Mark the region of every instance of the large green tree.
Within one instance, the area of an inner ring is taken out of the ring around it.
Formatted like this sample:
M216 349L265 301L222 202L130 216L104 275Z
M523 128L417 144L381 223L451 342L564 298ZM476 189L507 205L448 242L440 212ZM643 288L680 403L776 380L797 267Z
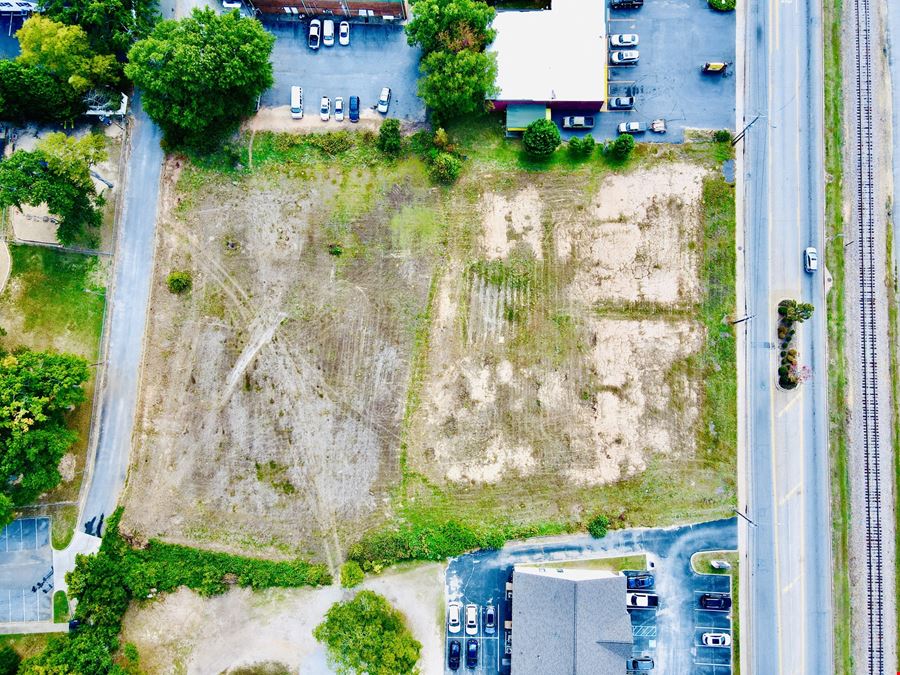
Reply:
M31 152L18 150L0 163L0 208L15 206L20 208L25 204L37 206L45 202L50 212L61 217L56 236L64 244L71 244L91 228L99 227L102 217L100 210L104 202L103 197L97 193L89 176L89 169L85 164L78 168L78 162L69 157L60 158L39 149Z
M111 53L123 57L134 42L147 34L158 17L156 0L42 0L41 7L44 15L56 21L71 25L79 25L85 30L93 50L97 53L104 54Z
M41 67L31 67L16 60L0 59L0 119L19 121L70 121L86 109L81 96L71 85Z
M364 673L371 675L405 675L418 673L417 664L422 646L413 636L406 625L402 614L391 606L384 597L373 592L364 590L359 592L351 601L335 603L327 612L325 621L314 629L314 637L326 645L330 659L339 674Z
M482 51L494 38L496 32L489 28L495 14L495 10L480 0L418 0L413 7L412 18L406 27L407 38L410 45L419 45L426 54L435 51L459 52L465 50Z
M16 34L22 52L16 59L27 66L41 67L65 81L79 93L83 93L92 87L99 87L114 84L120 75L119 67L115 56L111 54L96 54L89 43L88 36L80 26L61 23L40 15L35 15L25 21Z
M170 145L209 149L234 130L243 118L254 111L258 96L273 84L272 68L269 58L275 39L256 19L241 18L236 12L219 15L209 9L195 9L191 16L180 21L166 20L159 23L147 38L136 43L130 52L126 73L143 92L143 104L149 115L160 125Z
M2 491L17 504L24 504L57 485L60 479L58 464L63 455L78 436L65 426L64 413L85 400L83 385L90 375L85 359L73 355L37 352L21 348L12 353L0 353L0 475L12 479L2 485Z
M419 81L418 92L439 122L443 123L452 118L462 116L476 111L482 108L486 96L494 92L496 73L496 55L492 54L467 50L457 52L436 51L426 56L420 65L423 76Z

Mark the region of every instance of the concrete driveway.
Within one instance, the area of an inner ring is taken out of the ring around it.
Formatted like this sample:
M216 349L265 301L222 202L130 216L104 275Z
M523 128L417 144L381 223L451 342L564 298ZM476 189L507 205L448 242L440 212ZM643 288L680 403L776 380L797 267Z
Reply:
M655 576L655 591L660 597L659 612L632 612L632 630L635 637L635 654L650 653L656 662L655 672L677 674L695 672L696 664L708 655L697 651L696 628L715 624L707 621L728 622L722 632L730 632L730 613L696 612L699 594L705 592L728 592L731 583L728 576L694 574L689 561L694 552L709 550L733 550L737 548L737 530L736 519L723 520L671 528L616 530L600 541L586 535L532 540L508 545L498 551L481 551L451 559L446 574L446 600L477 604L481 610L491 603L498 609L498 635L485 636L479 631L479 673L509 673L509 666L503 664L504 622L511 617L510 604L506 595L506 584L514 565L519 563L560 561L646 552ZM730 668L719 665L718 669L696 671L718 675L726 674ZM730 665L730 650L723 648L717 657L725 656ZM451 636L465 644L466 635L462 633ZM443 664L447 674L452 673L446 666L446 650ZM717 614L714 619L706 619L706 614Z
M375 107L382 87L392 88L392 98L388 116L412 122L423 122L425 118L425 105L416 95L420 49L408 46L402 26L351 24L350 45L328 47L312 50L307 47L308 22L304 21L287 24L266 23L266 28L277 37L272 56L275 82L273 87L262 95L261 104L265 106L289 106L291 86L297 85L303 87L305 116L318 115L319 103L322 96L344 98L345 112L351 95L359 96L362 109Z
M633 111L604 111L596 115L593 135L599 140L616 137L616 125L624 121L639 121L647 123L658 118L666 119L668 131L664 134L644 133L636 138L642 142L683 142L685 128L714 129L735 129L736 91L734 72L736 29L736 12L717 12L708 7L706 0L655 0L638 9L608 10L607 34L635 33L639 35L639 62L632 66L610 66L608 72L609 96L634 96L637 100ZM704 75L699 67L707 61L723 61L730 64L726 75ZM584 114L561 111L553 117L559 122L566 114ZM566 132L563 137L574 135Z
M50 543L50 518L25 518L15 520L0 531L0 622L31 622L52 620L53 573L52 554Z

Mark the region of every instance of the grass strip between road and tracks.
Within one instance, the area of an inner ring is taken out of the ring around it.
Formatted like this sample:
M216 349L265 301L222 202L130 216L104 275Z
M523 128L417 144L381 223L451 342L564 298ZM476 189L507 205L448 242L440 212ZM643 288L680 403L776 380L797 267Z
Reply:
M826 246L826 266L832 278L832 285L827 297L829 442L831 461L832 486L834 610L833 625L844 629L833 631L835 639L835 672L852 672L852 655L849 626L850 622L849 538L850 498L849 492L847 379L845 350L846 328L844 290L845 279L843 201L843 85L841 58L841 22L842 0L824 0L825 117L826 199L825 242L832 241L834 245Z

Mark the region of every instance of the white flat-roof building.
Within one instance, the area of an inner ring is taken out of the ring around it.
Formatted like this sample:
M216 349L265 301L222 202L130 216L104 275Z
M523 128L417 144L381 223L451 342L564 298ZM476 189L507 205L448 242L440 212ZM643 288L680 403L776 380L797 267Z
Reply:
M605 2L601 0L552 0L552 9L537 11L499 11L492 25L498 35L487 50L497 54L497 94L491 98L498 109L506 109L508 105L537 104L552 108L599 110L606 98L608 50L605 17Z

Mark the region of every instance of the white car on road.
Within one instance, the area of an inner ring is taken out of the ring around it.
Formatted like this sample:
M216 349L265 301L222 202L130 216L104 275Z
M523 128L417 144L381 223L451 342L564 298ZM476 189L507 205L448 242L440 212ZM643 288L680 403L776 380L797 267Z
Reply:
M804 252L804 265L806 272L810 273L815 272L818 268L818 258L816 249L813 247L807 247Z

